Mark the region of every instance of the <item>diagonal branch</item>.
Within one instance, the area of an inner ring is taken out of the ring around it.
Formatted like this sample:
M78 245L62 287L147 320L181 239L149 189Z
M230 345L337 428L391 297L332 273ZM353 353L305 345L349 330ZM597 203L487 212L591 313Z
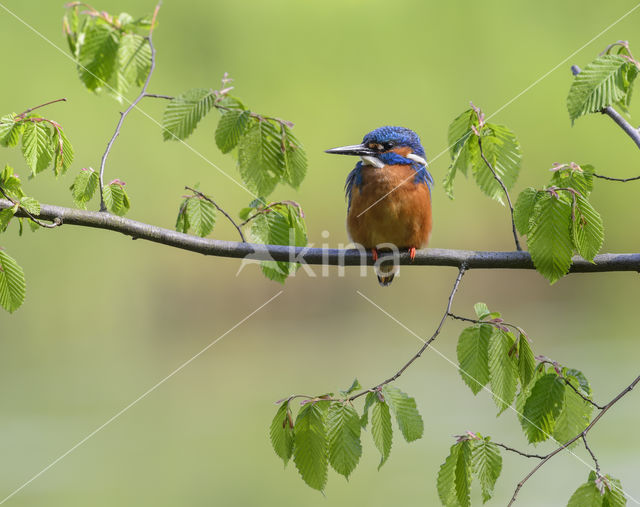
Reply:
M518 237L515 224L514 215L514 211L512 203L510 197L509 193L504 183L498 175L491 164L486 157L483 151L481 137L480 135L477 136L480 155L482 159L487 166L490 170L494 177L501 187L506 197L509 207L512 225L512 231L517 251L522 251L522 249Z
M152 41L153 31L154 30L157 16L161 3L158 3L155 8L148 35L146 39L149 45L151 53L151 61L149 71L140 93L130 104L125 111L120 113L120 118L116 126L115 132L109 141L101 160L99 175L100 211L102 212L107 211L104 199L103 191L104 181L104 172L107 158L117 137L118 137L125 119L128 115L147 94L146 92L155 68L155 63L156 51Z
M41 204L41 211L36 217L42 220L54 221L58 219L65 224L110 230L141 239L206 255L231 258L250 258L254 260L270 260L303 263L315 265L356 266L375 264L372 253L362 248L334 249L255 244L211 239L190 235L110 214L45 204ZM535 269L528 252L497 252L439 249L418 250L413 261L408 251L401 251L398 255L398 265L441 266L459 267L464 264L467 269ZM591 263L576 255L572 260L570 273L625 271L640 272L640 253L598 254ZM0 198L0 209L10 208L14 203ZM23 210L18 210L17 216L27 217Z

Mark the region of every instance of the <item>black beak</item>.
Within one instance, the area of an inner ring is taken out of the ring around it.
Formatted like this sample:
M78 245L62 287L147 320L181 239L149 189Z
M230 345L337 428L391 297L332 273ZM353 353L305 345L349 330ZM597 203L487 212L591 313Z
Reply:
M378 153L363 144L359 144L357 145L353 145L334 148L326 150L325 149L325 153L334 154L350 155L359 156L372 156Z

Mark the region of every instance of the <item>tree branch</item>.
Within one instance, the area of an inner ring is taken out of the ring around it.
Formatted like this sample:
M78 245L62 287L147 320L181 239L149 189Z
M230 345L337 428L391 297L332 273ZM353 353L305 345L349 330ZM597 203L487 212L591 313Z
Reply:
M125 111L120 113L120 118L116 126L115 132L108 143L101 160L99 175L100 211L103 212L107 211L104 200L103 192L104 180L104 171L107 158L116 139L119 136L122 125L127 116L146 95L146 92L155 68L155 62L156 52L152 40L153 32L157 16L161 3L158 3L155 8L148 36L146 37L151 51L151 61L149 71L140 93L130 104Z
M185 186L185 189L190 191L201 198L209 202L229 220L233 225L236 229L241 238L242 242L246 243L245 237L240 227L227 212L223 209L214 201L203 193L188 186Z
M495 180L499 183L506 197L509 207L512 225L512 231L517 251L522 251L516 229L514 217L514 211L510 196L507 189L505 185L501 179L497 174L492 165L488 160L485 155L483 151L481 137L480 135L477 135L479 150L481 158L490 170L493 175Z
M54 221L59 218L63 224L103 229L119 232L137 239L142 239L206 255L233 258L249 258L255 260L273 260L287 262L302 262L313 265L359 266L363 264L374 265L372 254L362 249L330 249L244 243L197 237L118 216L111 214L45 204L41 204L41 211L36 217L42 220ZM496 252L440 249L417 250L415 260L411 260L408 250L399 253L399 264L460 267L464 264L467 269L535 269L528 252ZM578 256L574 256L570 271L575 273L580 272L640 271L640 253L624 253L620 254L601 254L596 256L593 263L587 261ZM8 200L0 199L0 210L14 206ZM27 217L20 209L15 215Z
M584 430L553 451L548 454L525 476L523 480L519 482L509 503L508 506L511 506L515 501L520 490L530 477L536 473L543 465L556 455L579 439L586 437L587 434L612 406L616 404L619 400L631 391L640 381L640 374L624 389L614 398L608 403L602 409Z
M391 377L372 388L360 392L348 398L348 401L352 401L370 392L380 391L383 386L392 382L402 375L407 368L415 361L419 358L440 333L444 323L448 316L457 290L461 280L466 270L466 266L462 264L459 269L459 271L448 299L445 311L436 329L433 334L423 345L414 356Z
M61 98L53 100L52 100L36 106L27 109L15 117L17 118L24 119L25 116L31 112L35 110L55 103L60 102L65 102L68 100L65 98Z
M530 458L545 459L546 456L542 455L525 453L514 448L507 446L506 445L492 440L492 443L504 449L509 451L520 455L524 457Z

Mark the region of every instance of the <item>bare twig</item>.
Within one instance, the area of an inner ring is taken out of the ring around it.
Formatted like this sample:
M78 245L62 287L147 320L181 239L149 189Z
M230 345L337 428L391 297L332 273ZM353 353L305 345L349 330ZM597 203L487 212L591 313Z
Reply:
M523 329L516 325L505 322L500 319L496 320L481 320L468 318L449 313L448 316L456 320L458 320L478 324L486 324L491 325L500 329L503 327L509 327L518 332L526 336L526 334Z
M175 97L167 95L146 93L145 92L144 97L152 98L156 98L169 100L173 100Z
M509 451L520 455L524 457L530 458L545 459L546 456L542 455L525 453L514 448L510 447L506 445L492 440L492 443L504 449Z
M50 101L44 103L27 109L15 117L18 118L23 119L26 115L35 110L57 102L65 102L68 100L65 98L61 98Z
M245 237L240 227L227 212L223 209L214 201L212 199L201 192L188 186L185 186L185 189L191 191L197 196L209 202L229 220L233 225L236 229L243 243L247 243Z
M585 435L586 434L582 434L581 437L583 441L584 446L591 456L594 462L597 476L599 477L601 476L599 463L594 453L589 446Z
M375 392L380 390L383 386L392 382L402 375L407 368L420 357L429 346L436 338L439 334L450 312L455 295L461 280L466 270L466 267L463 263L459 268L459 270L448 299L445 311L436 329L432 335L423 345L414 356L409 359L395 374L384 381L369 389L360 392L349 397L347 401L352 401L370 392Z
M151 53L151 61L149 71L140 93L130 104L125 111L120 113L120 118L118 122L114 133L107 145L106 149L101 159L99 174L100 209L101 213L107 210L105 205L103 192L104 180L104 171L107 158L116 139L119 136L122 125L127 116L145 96L150 81L155 68L155 60L156 52L152 40L153 32L157 16L161 3L158 3L155 8L148 36L145 37L149 45Z
M610 181L623 182L627 182L631 181L640 180L640 176L631 177L627 178L618 178L610 177L593 173L593 176L602 179Z
M604 407L584 430L566 442L556 449L545 456L518 484L508 505L510 506L515 502L519 492L528 479L532 476L547 462L556 455L576 441L586 436L588 432L592 429L608 410L633 389L640 381L640 375L632 381L632 382L607 404Z
M512 230L517 252L522 250L517 233L515 224L514 215L514 211L512 203L510 197L509 193L504 183L498 175L491 164L486 157L483 151L482 144L481 136L477 135L479 150L481 158L490 170L494 177L501 187L506 197L509 207L512 225Z
M61 219L65 225L72 225L110 230L141 239L206 255L231 258L250 258L256 260L266 260L302 263L313 265L358 266L375 264L372 253L361 248L346 249L333 249L245 243L205 238L186 234L110 214L45 204L41 204L41 210L37 218L47 220ZM398 252L398 265L427 266L444 266L459 267L464 264L467 269L535 269L528 252L509 252L438 249L418 250L413 261L408 251ZM640 253L597 254L592 264L578 256L573 257L570 269L572 273L625 271L640 272ZM13 207L11 201L0 199L0 209Z
M607 106L601 110L601 113L609 116L633 141L640 149L640 131L632 126L622 115L611 106ZM573 65L571 69L574 76L580 73L581 71L580 67ZM618 182L623 180L614 180ZM603 178L607 180L611 178ZM635 179L640 179L640 178L633 178Z

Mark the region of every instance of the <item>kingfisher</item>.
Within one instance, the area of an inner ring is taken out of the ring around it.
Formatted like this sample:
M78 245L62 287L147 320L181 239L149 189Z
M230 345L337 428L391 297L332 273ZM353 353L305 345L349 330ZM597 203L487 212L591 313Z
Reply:
M431 193L433 178L427 169L426 155L418 135L408 128L393 126L384 126L367 133L360 144L328 149L325 153L359 156L360 160L346 178L345 190L348 202L347 215L347 231L352 241L372 250L374 261L378 260L378 246L385 243L394 245L399 249L408 249L412 261L415 257L416 248L426 248L432 228ZM381 286L389 286L396 273L396 267L392 261L381 262L376 274Z

